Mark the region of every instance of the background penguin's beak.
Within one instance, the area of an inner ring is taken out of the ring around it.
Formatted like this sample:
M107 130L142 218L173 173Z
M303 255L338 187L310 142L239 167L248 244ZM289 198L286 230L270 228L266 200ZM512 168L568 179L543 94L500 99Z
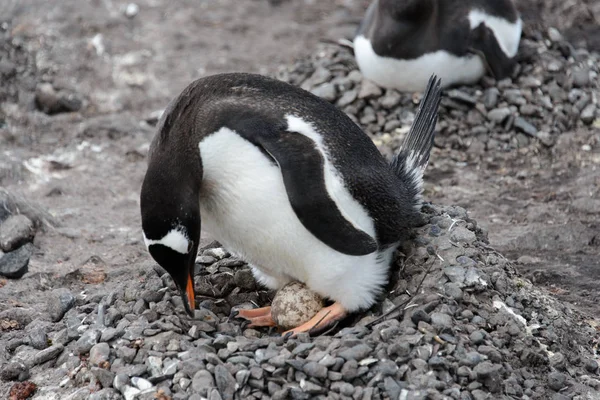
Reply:
M187 278L185 281L179 282L179 286L180 292L184 305L185 309L187 313L190 317L194 317L195 303L195 298L194 285L193 274L187 274Z

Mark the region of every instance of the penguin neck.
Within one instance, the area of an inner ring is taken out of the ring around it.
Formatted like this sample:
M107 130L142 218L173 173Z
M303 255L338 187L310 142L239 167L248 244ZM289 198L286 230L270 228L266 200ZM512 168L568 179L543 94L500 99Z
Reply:
M202 179L202 165L199 156L175 154L171 151L152 154L142 188L142 207L145 219L149 222L149 227L156 227L155 235L159 236L163 233L178 226L184 227L193 241L198 241L200 236L200 219L199 196Z

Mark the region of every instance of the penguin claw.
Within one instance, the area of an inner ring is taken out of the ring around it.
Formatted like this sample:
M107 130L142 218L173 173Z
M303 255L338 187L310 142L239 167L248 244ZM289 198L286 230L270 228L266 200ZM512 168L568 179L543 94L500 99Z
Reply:
M233 318L242 318L247 320L243 322L242 329L254 327L258 327L262 326L271 327L276 325L271 315L271 306L256 309L244 310L246 309L237 310Z
M307 322L293 329L287 331L282 334L283 338L286 340L298 334L298 333L307 332L312 336L314 336L333 328L343 319L349 314L341 305L342 304L336 302L330 306L326 307L321 310L312 318Z

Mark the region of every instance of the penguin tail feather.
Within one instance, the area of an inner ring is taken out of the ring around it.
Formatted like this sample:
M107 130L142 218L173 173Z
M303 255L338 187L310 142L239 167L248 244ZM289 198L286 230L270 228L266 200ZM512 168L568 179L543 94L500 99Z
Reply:
M412 125L399 151L392 161L391 165L398 177L417 191L416 195L419 197L422 191L423 181L423 174L428 163L431 149L433 145L435 134L435 129L438 118L438 110L441 98L441 80L434 74L430 78L426 89Z

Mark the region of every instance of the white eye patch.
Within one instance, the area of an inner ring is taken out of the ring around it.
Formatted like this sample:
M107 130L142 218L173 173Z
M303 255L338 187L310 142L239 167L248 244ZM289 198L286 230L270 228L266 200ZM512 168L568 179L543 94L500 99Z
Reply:
M159 240L147 239L144 232L144 241L147 248L151 245L156 244L160 244L169 248L181 254L187 254L189 251L190 243L187 237L181 228L174 228L167 233L163 238Z

